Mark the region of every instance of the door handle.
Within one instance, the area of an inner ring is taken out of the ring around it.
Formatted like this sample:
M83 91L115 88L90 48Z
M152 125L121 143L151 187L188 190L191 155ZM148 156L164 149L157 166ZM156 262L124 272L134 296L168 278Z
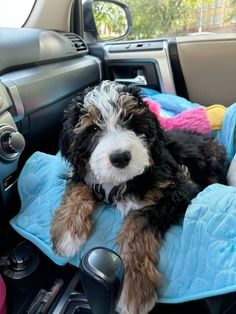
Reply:
M145 85L143 86L147 85L147 81L145 75L144 75L142 70L138 70L137 72L137 76L134 78L116 78L115 81L119 83L133 84L138 85Z

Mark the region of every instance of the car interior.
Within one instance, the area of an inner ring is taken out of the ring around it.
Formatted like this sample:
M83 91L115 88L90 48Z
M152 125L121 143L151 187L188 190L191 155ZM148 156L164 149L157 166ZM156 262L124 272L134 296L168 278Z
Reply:
M114 305L119 293L113 281L102 283L92 281L87 272L96 272L95 267L107 274L109 266L100 261L91 266L88 262L94 251L85 256L80 269L68 263L62 266L56 264L34 243L12 228L9 222L20 211L21 203L18 190L18 177L28 158L38 151L55 156L59 148L59 136L64 116L64 110L73 97L85 88L93 86L104 80L110 80L126 84L135 84L139 86L152 89L162 94L170 94L185 98L193 103L198 103L207 106L218 104L228 107L236 101L236 33L220 34L204 34L197 36L172 36L148 39L126 40L125 35L112 40L99 40L93 15L92 1L68 0L36 0L23 27L0 27L0 273L6 286L6 295L7 313L17 314L30 313L115 313ZM175 304L158 303L150 313L178 314L183 313L226 314L236 313L236 292L231 292ZM53 291L53 297L44 308L38 309L37 299L45 297L45 292ZM128 30L132 23L128 7L117 1L108 1L120 6L125 11ZM108 256L100 249L101 255Z

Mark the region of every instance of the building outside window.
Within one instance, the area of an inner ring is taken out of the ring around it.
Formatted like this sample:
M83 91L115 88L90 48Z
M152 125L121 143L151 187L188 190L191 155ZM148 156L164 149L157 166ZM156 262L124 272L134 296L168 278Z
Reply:
M222 0L217 0L216 6L219 7L221 7L222 3Z
M209 18L208 24L211 25L215 24L214 23L214 15L210 15Z
M214 17L214 24L220 24L221 20L220 18L220 14L216 14Z
M216 7L216 1L214 0L210 3L209 7L212 9Z

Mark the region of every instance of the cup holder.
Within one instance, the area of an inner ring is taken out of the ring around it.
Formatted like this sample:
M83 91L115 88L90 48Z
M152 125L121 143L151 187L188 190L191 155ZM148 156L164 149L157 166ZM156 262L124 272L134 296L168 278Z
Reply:
M2 268L2 272L6 277L17 280L22 279L29 276L30 275L36 270L39 264L39 256L31 247L24 244L22 244L10 250L5 260L5 264Z

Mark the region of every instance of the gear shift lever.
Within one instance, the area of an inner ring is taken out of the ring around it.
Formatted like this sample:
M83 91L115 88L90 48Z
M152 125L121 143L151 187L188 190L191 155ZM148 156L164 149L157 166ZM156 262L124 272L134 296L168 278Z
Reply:
M93 314L111 314L115 313L115 309L119 299L122 290L124 275L124 266L122 261L120 257L116 253L109 249L100 247L91 250L83 257L80 264L81 280L82 285L85 291L86 296L91 307Z

